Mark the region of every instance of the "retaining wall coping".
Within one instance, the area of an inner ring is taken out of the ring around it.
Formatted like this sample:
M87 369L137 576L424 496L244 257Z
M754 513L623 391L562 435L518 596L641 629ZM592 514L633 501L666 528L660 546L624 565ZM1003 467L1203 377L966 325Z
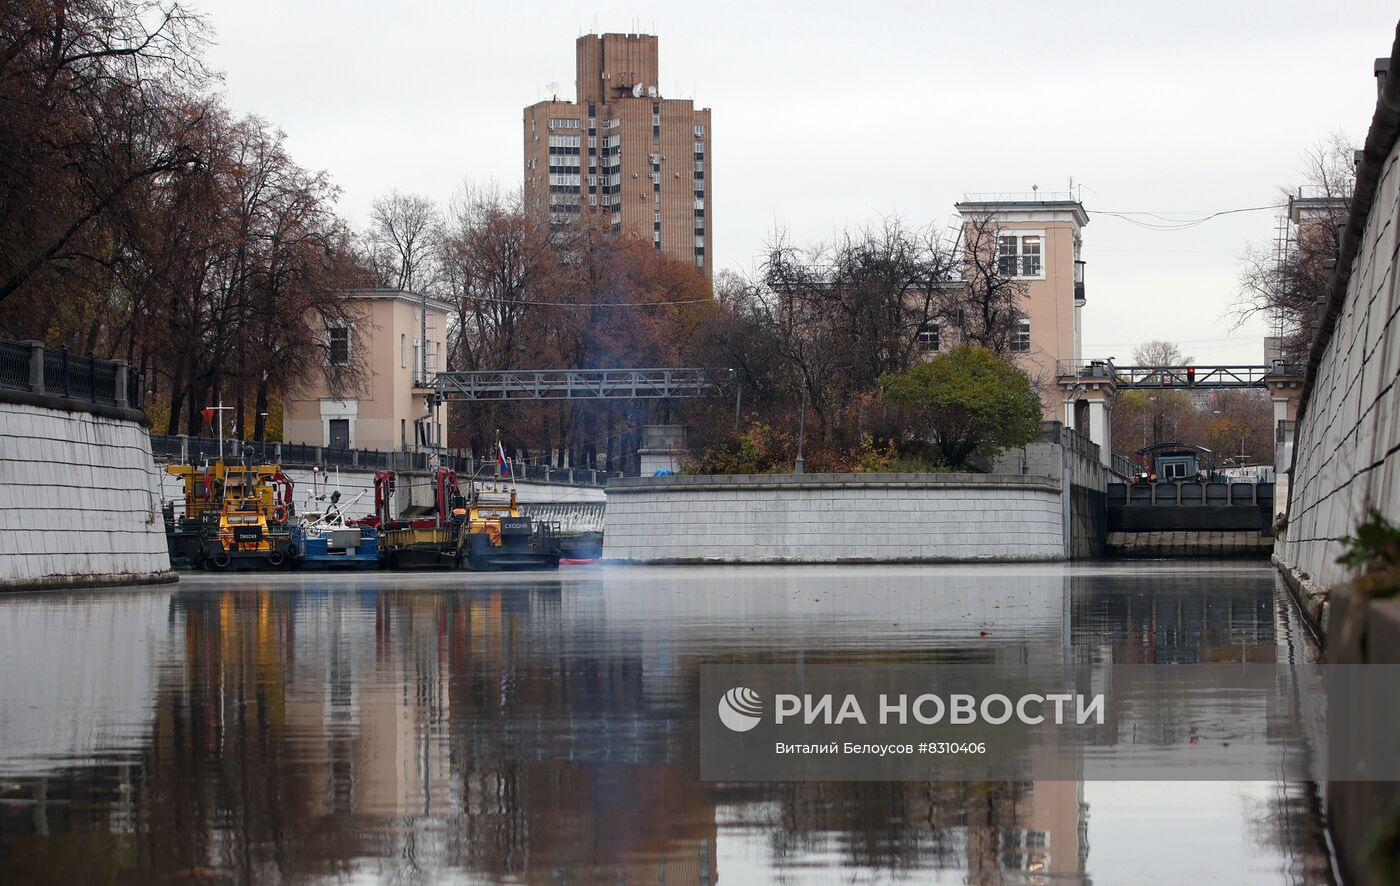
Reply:
M71 413L82 412L105 418L135 423L144 428L150 428L150 418L141 410L94 403L79 399L67 398L50 394L37 394L32 392L4 389L0 389L0 403L4 403L42 408Z
M902 488L921 489L1001 489L1036 490L1061 494L1061 485L1053 479L1045 476L1013 474L899 473L819 473L812 474L682 475L611 479L606 488L608 495L660 492L738 491L763 490L841 490Z

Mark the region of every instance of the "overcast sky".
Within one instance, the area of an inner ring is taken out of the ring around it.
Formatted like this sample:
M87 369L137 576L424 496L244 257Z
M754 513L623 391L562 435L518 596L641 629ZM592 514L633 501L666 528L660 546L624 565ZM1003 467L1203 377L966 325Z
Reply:
M968 192L1064 191L1073 177L1087 209L1195 214L1276 203L1280 188L1297 182L1303 150L1339 130L1361 145L1375 104L1374 57L1389 55L1398 16L1394 2L1098 3L999 2L654 4L294 2L290 0L196 0L217 32L209 61L225 74L226 99L235 111L256 113L287 132L292 154L305 166L327 170L343 190L341 208L354 225L364 226L372 199L395 188L445 201L465 179L517 187L522 173L522 110L555 82L563 99L574 95L574 41L581 33L638 30L659 34L662 94L713 109L712 210L716 268L752 269L767 234L778 224L804 243L896 213L912 223L950 224L955 202ZM1239 258L1249 244L1273 239L1273 211L1232 214L1184 232L1147 231L1107 215L1093 215L1084 235L1088 301L1084 313L1085 356L1115 356L1125 364L1135 343L1151 337L1176 340L1200 362L1260 362L1263 321L1231 331Z

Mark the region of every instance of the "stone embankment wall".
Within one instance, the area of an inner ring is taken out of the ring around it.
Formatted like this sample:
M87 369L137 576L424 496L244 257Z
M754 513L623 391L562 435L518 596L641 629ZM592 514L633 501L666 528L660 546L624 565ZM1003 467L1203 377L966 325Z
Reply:
M1041 436L1025 446L1003 451L991 465L992 472L998 474L1021 474L1048 478L1060 485L1065 494L1062 504L1063 517L1068 528L1069 556L1073 559L1092 559L1104 556L1107 527L1105 498L1109 474L1101 460L1099 447L1086 436L1055 421L1043 422Z
M1400 96L1400 31L1398 27L1390 58L1379 62L1387 68L1359 167L1351 208L1310 356L1297 418L1286 527L1275 548L1274 558L1311 621L1322 631L1330 663L1400 663L1400 601L1361 599L1348 588L1349 571L1335 561L1342 548L1337 539L1354 531L1357 522L1373 507L1393 523L1400 524L1400 314ZM1347 882L1393 882L1400 865L1400 792L1394 782L1329 782L1326 803L1342 872ZM1335 721L1328 729L1355 729L1359 724Z
M160 483L153 461L143 415L136 411L0 389L0 590L54 586L123 584L173 580L160 510Z
M1325 628L1327 590L1349 579L1348 569L1335 561L1343 549L1337 539L1354 531L1357 522L1374 506L1393 522L1400 523L1400 322L1400 286L1397 226L1400 221L1400 152L1397 146L1400 72L1392 70L1368 137L1336 273L1331 283L1318 334L1311 354L1297 420L1286 527L1275 548L1275 559L1289 572L1311 615Z
M1035 475L893 474L859 474L684 476L615 479L608 485L603 557L610 561L661 563L767 563L997 561L1046 561L1066 559L1061 483Z

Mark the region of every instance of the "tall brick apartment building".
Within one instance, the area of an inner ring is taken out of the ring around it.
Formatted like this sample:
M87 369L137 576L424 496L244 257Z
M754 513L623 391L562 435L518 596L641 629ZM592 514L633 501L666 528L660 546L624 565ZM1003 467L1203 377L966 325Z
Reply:
M552 222L565 223L585 212L604 213L615 229L650 240L657 249L695 266L708 280L712 274L712 197L710 109L696 109L692 101L660 97L657 36L644 34L589 34L576 41L576 102L546 100L524 108L524 192L528 207L547 208Z

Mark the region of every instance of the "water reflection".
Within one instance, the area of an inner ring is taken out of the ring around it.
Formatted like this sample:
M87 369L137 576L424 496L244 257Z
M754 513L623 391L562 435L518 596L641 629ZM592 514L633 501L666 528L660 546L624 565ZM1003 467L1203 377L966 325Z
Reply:
M554 577L374 576L194 578L173 591L0 598L0 641L0 690L0 880L161 880L228 876L247 881L366 878L678 883L878 879L987 883L1178 882L1181 866L1120 877L1142 861L1119 841L1094 839L1096 827L1140 823L1159 834L1155 843L1187 855L1198 836L1192 820L1150 803L1135 807L1117 787L1057 781L996 784L873 783L716 785L699 783L695 716L699 666L718 661L1014 661L1047 666L1065 662L1275 660L1306 649L1267 569L1173 566L1148 568L984 567L573 571ZM1226 882L1327 882L1314 793L1308 785L1278 784L1257 792L1231 821L1245 849L1213 860Z

